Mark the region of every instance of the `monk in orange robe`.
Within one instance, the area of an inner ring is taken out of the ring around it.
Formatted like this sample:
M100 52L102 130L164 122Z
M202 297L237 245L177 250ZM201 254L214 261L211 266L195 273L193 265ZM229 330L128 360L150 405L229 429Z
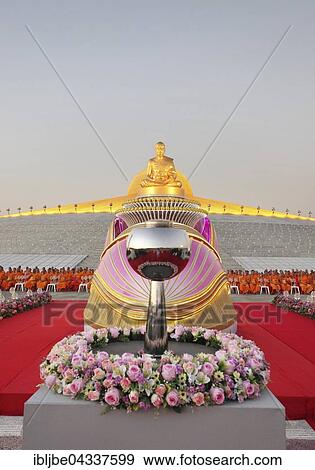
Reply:
M55 268L51 268L49 278L49 283L56 284L58 283L59 274L59 270Z
M2 289L3 288L2 283L6 277L6 274L2 266L0 266L0 289Z
M259 274L257 271L251 271L250 280L250 293L253 294L258 294L260 293Z
M249 294L250 292L250 277L248 271L246 271L241 277L240 275L239 288L240 294Z
M262 273L261 278L261 286L266 286L270 288L270 275L268 271L264 271L264 273Z
M15 281L16 283L20 283L23 282L23 277L24 273L20 265L18 268L14 270L15 277Z
M82 268L78 268L77 270L73 269L72 276L71 284L70 287L71 291L77 291L81 283L81 279L83 275L83 271Z
M44 267L40 274L40 278L37 282L36 287L41 289L44 290L46 289L47 285L49 282L49 276L45 268Z
M34 269L33 269L32 273L25 283L25 288L28 290L32 290L34 291L36 289L37 283L40 279L40 273L38 273L36 268Z
M233 271L228 271L227 274L227 279L231 287L231 285L235 285L233 284L234 282L234 277L233 273L234 275Z
M90 269L89 271L88 278L87 286L89 291L90 291L91 286L94 274L94 269Z
M283 292L288 291L286 292L290 292L291 286L291 280L287 273L283 273L281 279L281 291Z
M58 292L65 291L69 290L69 284L66 273L64 268L62 268L58 277L57 288L57 290Z
M281 288L281 286L278 273L276 272L278 271L273 271L270 275L270 293L273 294L280 292Z
M55 277L54 270L52 268L48 268L47 272L46 273L46 277L47 283L46 287L47 289L47 285L51 283L54 283L54 275Z
M8 270L6 273L5 277L2 282L2 286L4 290L8 290L15 285L15 273L10 266Z
M65 274L67 281L67 290L69 291L71 290L71 286L73 279L73 274L72 270L68 267L65 273Z
M313 285L311 277L308 272L307 270L306 272L302 273L300 277L300 289L302 294L304 294L309 295L313 290Z

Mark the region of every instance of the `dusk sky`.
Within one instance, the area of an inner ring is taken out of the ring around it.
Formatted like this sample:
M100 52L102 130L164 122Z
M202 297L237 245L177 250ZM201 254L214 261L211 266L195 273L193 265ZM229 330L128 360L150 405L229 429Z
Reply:
M128 184L99 141L27 30L28 26L129 179L146 166L148 158L152 156L155 142L162 140L178 168L188 177L288 27L292 27L260 75L191 179L194 193L199 196L268 208L315 211L315 91L315 1L213 1L209 0L137 1L6 1L0 3L0 51L1 63L0 86L0 156L0 208L3 214L7 209L49 206L105 198L126 193Z

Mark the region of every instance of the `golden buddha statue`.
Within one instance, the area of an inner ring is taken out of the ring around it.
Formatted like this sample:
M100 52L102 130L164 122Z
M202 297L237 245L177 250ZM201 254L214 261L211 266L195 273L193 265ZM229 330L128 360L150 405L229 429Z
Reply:
M165 144L162 142L158 142L155 146L155 157L151 158L148 163L146 177L142 180L141 185L142 188L157 186L168 186L178 188L182 188L182 182L177 179L177 175L173 159L165 155Z

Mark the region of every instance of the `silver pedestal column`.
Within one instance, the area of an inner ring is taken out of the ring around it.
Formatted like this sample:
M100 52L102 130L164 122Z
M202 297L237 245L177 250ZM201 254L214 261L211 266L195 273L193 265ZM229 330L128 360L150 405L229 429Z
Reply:
M130 234L127 241L127 258L132 268L143 277L150 280L150 293L144 347L145 352L156 357L161 356L167 348L168 341L164 287L164 280L170 279L180 273L187 264L190 256L190 240L186 231L178 228L174 228L171 223L157 221L148 223L143 227L135 227Z
M151 281L149 302L147 318L146 331L144 341L144 351L155 356L161 356L168 346L168 338L166 316L164 285L164 281Z

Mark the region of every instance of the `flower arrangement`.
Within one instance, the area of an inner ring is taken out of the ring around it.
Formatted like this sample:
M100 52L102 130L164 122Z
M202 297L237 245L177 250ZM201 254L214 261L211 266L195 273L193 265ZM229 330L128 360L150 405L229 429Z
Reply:
M194 406L221 405L227 400L236 400L240 402L258 397L262 389L266 387L270 374L269 367L265 360L264 353L250 340L244 339L234 334L196 327L186 327L179 325L169 333L171 341L193 342L209 346L209 353L201 352L193 356L189 354L178 355L171 351L166 351L159 361L141 351L136 354L126 352L121 355L111 354L102 349L110 342L126 341L143 339L144 329L123 330L116 328L102 329L79 333L65 338L54 346L40 367L41 378L45 385L57 393L71 397L103 403L107 409L121 408L130 411L153 408L171 408L179 412L185 405Z
M52 298L50 294L46 292L42 293L33 293L32 295L10 300L4 301L0 301L0 320L7 318L12 317L17 314L25 311L30 310L48 303L50 302Z
M277 306L289 311L293 311L302 315L310 318L315 320L315 302L311 300L304 300L296 298L292 296L284 295L280 293L274 297L273 302Z

